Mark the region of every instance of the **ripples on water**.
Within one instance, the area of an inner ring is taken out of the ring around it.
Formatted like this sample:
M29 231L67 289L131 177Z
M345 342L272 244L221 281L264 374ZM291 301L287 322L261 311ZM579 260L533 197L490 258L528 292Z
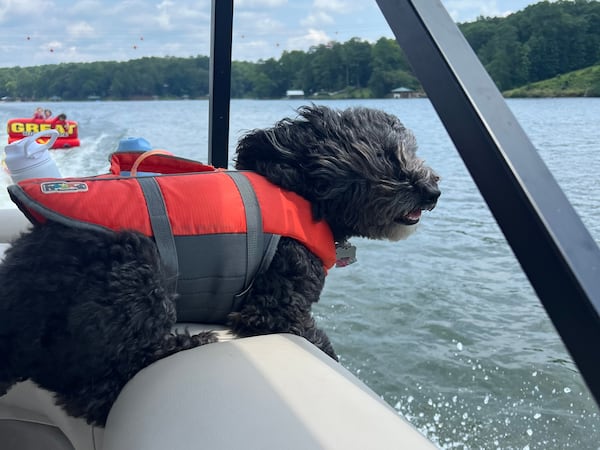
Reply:
M396 243L356 240L359 262L351 266L330 271L322 300L315 310L318 320L329 333L344 366L364 381L442 448L525 449L598 449L600 439L598 410L447 135L427 100L361 100L360 105L378 107L398 115L417 135L421 156L442 175L442 195L437 208L425 216L418 232L407 240ZM207 102L56 103L51 106L80 122L81 148L53 153L64 176L91 175L108 170L107 156L123 136L144 136L156 146L184 156L206 161L207 123ZM600 166L600 130L596 123L600 113L600 99L509 100L510 106L596 240L600 242L600 187L597 182L597 171ZM231 106L231 148L244 130L266 126L294 111L303 102L234 101ZM4 104L0 115L4 122L11 117L29 115L36 104ZM357 104L350 101L329 102L339 108ZM0 208L10 204L4 192L0 192ZM0 185L9 183L6 174L0 174Z

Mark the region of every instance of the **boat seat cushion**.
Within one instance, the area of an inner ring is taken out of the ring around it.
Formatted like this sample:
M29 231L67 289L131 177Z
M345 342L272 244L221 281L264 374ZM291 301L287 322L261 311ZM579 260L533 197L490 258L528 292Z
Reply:
M74 450L74 448L62 432L56 427L38 423L7 419L0 419L0 440L3 450L36 450L40 449L49 450Z
M14 385L5 396L0 397L0 450L35 450L39 449L50 450L100 450L104 429L88 425L84 420L70 417L59 407L55 405L52 393L40 388L30 380ZM226 327L206 326L202 324L181 323L176 325L174 329L180 331L187 329L191 334L210 329L216 331L220 341L227 341L235 338Z
M307 341L297 336L280 334L259 336L208 345L177 353L142 370L125 386L109 414L104 435L104 450L209 448L215 450L243 448L264 450L387 449L431 450L437 448L407 422L389 405L345 369Z

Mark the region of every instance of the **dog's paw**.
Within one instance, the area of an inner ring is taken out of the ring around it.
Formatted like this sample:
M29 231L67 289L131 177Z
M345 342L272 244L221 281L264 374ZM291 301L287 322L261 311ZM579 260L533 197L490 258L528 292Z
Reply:
M199 346L207 344L214 343L218 342L219 340L217 333L210 331L205 331L191 336L192 341L197 345L194 346Z
M184 332L177 332L167 335L161 345L154 353L153 359L156 360L169 356L175 353L208 344L218 342L218 337L216 333L212 331L205 331L192 335L191 336L187 330Z

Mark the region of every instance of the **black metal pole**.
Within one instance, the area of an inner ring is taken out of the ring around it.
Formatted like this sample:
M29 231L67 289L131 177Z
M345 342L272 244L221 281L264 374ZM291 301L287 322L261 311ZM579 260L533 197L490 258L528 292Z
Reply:
M212 0L210 68L209 75L209 126L208 163L220 168L227 168L228 162L229 128L230 104L231 74L232 26L233 18L233 0Z
M600 365L595 345L600 342L600 250L513 115L493 82L439 0L376 0L384 15L489 207L597 402L600 402Z

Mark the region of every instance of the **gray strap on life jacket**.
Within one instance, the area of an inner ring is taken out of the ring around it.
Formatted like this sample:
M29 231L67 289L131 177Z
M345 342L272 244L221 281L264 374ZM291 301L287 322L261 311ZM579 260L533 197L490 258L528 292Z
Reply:
M281 236L279 235L266 235L263 231L261 210L254 190L248 178L241 172L225 172L231 177L239 191L245 208L247 231L247 266L245 278L244 289L235 296L232 307L232 311L238 311L241 305L243 300L252 287L256 275L262 273L268 268L275 253Z
M266 245L260 266L258 267L257 274L263 273L269 266L277 249L281 236L279 235L269 235L267 244Z
M154 177L139 177L137 180L143 192L146 202L154 238L166 273L166 277L168 284L168 288L175 292L177 287L178 267L178 257L171 226L167 213L165 203L159 185Z
M240 172L225 172L234 182L238 189L245 207L245 211L247 234L247 257L246 261L247 265L244 287L249 286L261 262L263 251L263 235L262 217L259 204L254 190L247 177Z
M279 235L267 235L267 242L261 262L256 272L256 275L262 274L269 266L277 249L281 236ZM244 290L235 295L232 311L238 311L243 300L253 286L254 280L257 277L254 277Z

